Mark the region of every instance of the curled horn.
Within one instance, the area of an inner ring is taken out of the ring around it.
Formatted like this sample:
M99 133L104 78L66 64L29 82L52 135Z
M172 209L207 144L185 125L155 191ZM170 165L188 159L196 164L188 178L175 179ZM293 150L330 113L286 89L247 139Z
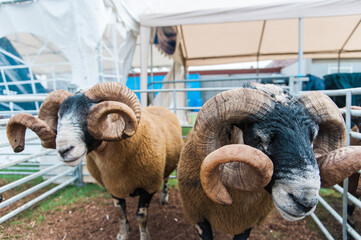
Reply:
M7 136L11 146L15 152L19 152L23 151L25 143L25 134L26 128L29 128L37 134L41 140L43 147L48 148L55 148L56 146L55 142L58 116L57 115L58 111L62 102L72 94L64 90L58 90L50 93L45 99L41 106L38 114L39 118L37 118L29 114L21 113L14 115L9 121L7 125Z
M202 163L201 168L201 180L202 186L209 198L220 204L232 204L233 200L227 191L225 185L237 189L249 191L253 191L266 186L271 180L273 172L273 163L267 156L258 149L242 144L233 144L224 146L214 151L207 156Z
M346 127L342 116L336 104L326 95L318 92L309 92L299 98L319 126L319 133L314 143L314 151L320 169L321 183L321 187L330 187L341 181L361 169L361 147L345 147L346 135Z
M94 106L91 110L88 117L88 129L90 134L98 140L114 141L126 138L133 135L136 131L141 115L141 109L139 100L134 92L122 84L114 82L107 82L98 84L93 87L84 93L87 98L101 102Z
M319 130L318 135L315 140L313 149L316 157L317 158L323 155L341 147L345 146L346 138L346 129L344 121L342 116L338 108L334 102L326 95L322 93L318 92L308 92L297 99L302 103L310 114L313 119L319 126Z
M30 128L33 131L39 136L42 141L42 145L46 148L55 148L55 139L56 135L52 129L43 121L37 118L32 115L24 113L19 113L10 119L7 125L7 135L11 146L15 152L20 152L24 150L25 142L25 134L26 128Z
M322 187L330 187L340 182L346 178L350 176L361 169L361 146L350 146L334 150L329 153L322 156L317 159L320 168L321 184Z
M228 146L220 148L227 144L224 139L224 135L225 130L234 124L238 124L242 122L254 122L260 120L273 108L274 100L268 95L262 91L248 88L241 88L220 93L205 103L199 113L194 127L195 141L198 155L201 159L205 159L200 172L200 176L202 184L204 190L211 199L221 204L231 204L232 200L224 185L231 188L247 190L252 190L262 187L269 182L268 175L269 171L273 172L273 165L262 163L261 166L268 168L264 171L255 166L251 163L252 156L242 155L241 152L246 149L250 152L260 155L256 150L244 145L237 145L237 147L231 147L231 152L235 152L241 154L236 157L230 153L227 154ZM240 173L245 174L245 168L257 173L254 179L259 179L253 184L243 178ZM209 154L215 150L220 151L221 155L214 154L221 157L208 157ZM259 181L262 174L266 180L265 182ZM215 177L218 173L222 177ZM235 163L233 162L242 162L242 164ZM247 156L251 158L247 160ZM240 183L244 181L244 185ZM249 167L244 166L249 165Z

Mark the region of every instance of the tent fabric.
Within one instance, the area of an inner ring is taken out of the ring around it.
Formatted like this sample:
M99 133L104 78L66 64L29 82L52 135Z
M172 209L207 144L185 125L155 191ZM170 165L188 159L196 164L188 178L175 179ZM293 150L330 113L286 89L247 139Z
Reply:
M6 36L17 33L29 33L40 37L54 44L64 55L69 62L70 62L73 82L83 89L93 85L99 81L98 46L109 25L116 25L117 34L120 35L118 45L120 64L120 72L125 83L134 51L139 25L130 14L125 10L120 1L112 0L79 0L75 1L71 0L43 0L22 4L4 4L0 5L0 21L2 25L0 29L0 38ZM26 39L19 38L18 40L26 43ZM40 49L41 45L37 48L34 46L35 52Z
M162 26L219 23L263 20L286 19L296 18L325 17L345 15L355 15L361 13L361 3L357 0L271 0L244 0L240 1L228 0L219 1L213 0L184 0L180 1L176 0L154 0L149 8L145 9L141 12L139 17L141 25L151 27ZM143 4L150 1L145 0L139 1L125 0L126 5L133 2L129 7L133 8L139 6L140 4L135 5L134 1Z
M205 65L274 59L288 59L298 57L302 51L303 57L316 58L348 58L361 57L361 1L353 0L297 0L293 1L285 0L264 0L254 1L250 0L238 1L226 0L222 1L210 0L200 0L196 1L190 0L179 1L175 0L154 0L151 7L135 10L136 4L131 0L124 0L124 7L134 9L133 13L138 14L141 27L140 35L150 34L147 28L172 25L177 26L182 37L181 47L183 55L185 67L195 65ZM147 56L148 48L143 41L141 47L143 59ZM141 71L146 71L147 65L141 65ZM145 4L146 0L139 0L140 5ZM144 76L141 81L146 81ZM302 32L300 26L304 26Z
M194 65L215 64L257 60L295 58L298 52L298 18L303 18L304 29L303 34L304 56L312 58L322 57L335 58L341 51L341 57L360 57L361 19L361 0L244 0L240 1L228 0L221 1L211 0L105 0L101 1L97 0L43 0L24 4L4 4L0 6L0 22L4 23L0 29L0 37L16 33L31 33L48 40L61 50L71 65L73 82L82 88L90 86L99 81L99 69L105 66L99 66L97 47L100 41L107 33L113 31L108 27L115 23L117 33L119 73L125 82L133 55L135 54L136 41L141 29L163 26L178 26L183 56L182 62L187 66ZM141 53L143 57L147 55L148 47ZM145 31L148 35L152 31Z
M299 50L298 31L299 19L283 19L281 20L253 21L245 22L189 25L184 25L179 27L181 31L183 40L182 45L184 57L188 66L195 65L204 65L248 61L297 58ZM361 15L354 15L350 16L344 16L316 18L307 18L303 20L303 58L338 58L339 54L343 58L361 57Z

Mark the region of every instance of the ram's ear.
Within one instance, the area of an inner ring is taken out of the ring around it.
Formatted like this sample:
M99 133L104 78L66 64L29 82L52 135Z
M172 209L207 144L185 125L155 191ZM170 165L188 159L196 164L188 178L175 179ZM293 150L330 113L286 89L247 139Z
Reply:
M125 104L120 102L112 101L104 101L94 106L91 110L89 114L87 122L88 126L88 131L95 139L103 141L116 141L132 136L136 132L138 124L136 115L132 109Z
M226 188L227 187L240 190L249 191L253 191L264 188L271 180L273 172L273 163L266 155L257 149L243 144L233 144L224 146L210 153L203 161L201 166L200 177L202 186L208 197L217 203L222 204L232 204L233 201Z
M330 152L322 156L317 158L318 164L320 169L321 183L321 187L330 187L340 182L354 173L361 169L361 146L350 146L348 147L344 147Z

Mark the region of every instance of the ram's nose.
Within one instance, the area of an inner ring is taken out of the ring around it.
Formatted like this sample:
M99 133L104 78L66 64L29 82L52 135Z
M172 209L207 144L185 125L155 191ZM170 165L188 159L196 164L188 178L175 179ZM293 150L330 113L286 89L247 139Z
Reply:
M304 212L306 213L310 211L317 205L318 201L318 194L312 192L311 194L305 195L307 194L301 195L297 195L289 194L291 199L293 200L297 207L298 208Z
M58 152L62 158L65 158L68 154L74 147L75 146L69 146L64 148L58 149Z

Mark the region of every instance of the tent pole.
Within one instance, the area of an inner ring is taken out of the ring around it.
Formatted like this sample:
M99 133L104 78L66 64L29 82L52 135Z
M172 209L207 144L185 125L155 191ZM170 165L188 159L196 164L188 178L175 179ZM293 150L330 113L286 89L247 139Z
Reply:
M299 43L298 60L298 75L300 78L303 74L302 73L302 68L303 50L303 19L301 18L299 18Z
M147 88L147 79L148 75L147 71L148 59L148 52L149 48L150 34L151 30L150 27L141 26L140 29L140 51L141 57L140 55L141 63L140 84L140 90L146 90ZM141 92L141 106L146 108L147 104L147 93L145 92Z
M266 20L264 20L262 26L262 30L260 38L258 47L257 52L257 58L256 75L258 78L259 74L259 59L261 47L263 42L263 38L266 25ZM259 79L256 80L259 81Z

